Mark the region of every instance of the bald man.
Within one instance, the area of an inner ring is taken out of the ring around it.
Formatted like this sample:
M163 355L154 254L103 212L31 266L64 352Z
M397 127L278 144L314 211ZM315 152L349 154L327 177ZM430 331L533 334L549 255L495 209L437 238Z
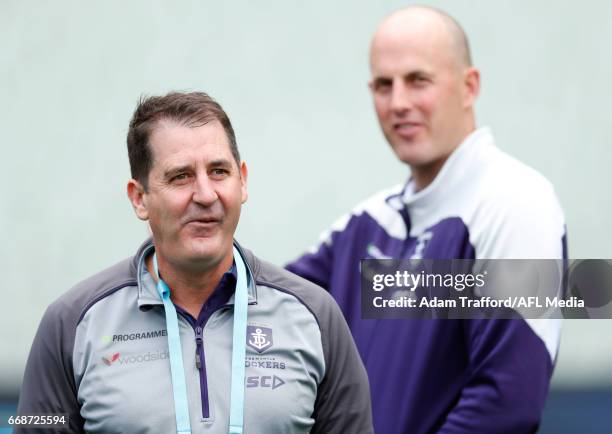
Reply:
M319 244L286 267L325 288L337 299L352 331L370 378L375 431L382 434L427 433L534 433L538 428L558 347L560 328L559 321L509 320L364 320L361 316L359 260L368 258L483 259L510 258L566 258L564 216L551 185L542 175L496 148L490 129L476 127L474 104L480 89L480 74L472 65L467 38L456 21L441 11L425 7L409 7L393 14L383 21L373 37L370 56L371 78L369 84L382 132L399 160L410 167L409 179L362 202L324 233Z

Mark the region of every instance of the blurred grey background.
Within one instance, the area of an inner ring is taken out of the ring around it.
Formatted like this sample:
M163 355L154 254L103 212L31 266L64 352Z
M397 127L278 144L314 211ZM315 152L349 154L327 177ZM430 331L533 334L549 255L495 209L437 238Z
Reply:
M409 172L395 159L379 130L367 88L369 40L379 20L408 1L270 1L266 2L154 1L1 1L0 8L0 124L2 153L0 223L3 303L0 308L0 398L10 406L17 397L31 341L45 306L78 281L134 252L148 231L135 217L124 192L129 171L125 142L128 121L139 96L177 90L204 90L217 99L231 115L242 154L250 168L249 200L244 208L237 239L271 262L282 264L316 241L320 232L339 216L371 193L404 180ZM479 124L491 126L500 147L543 173L554 185L566 213L571 258L612 258L610 197L612 150L609 101L612 94L612 2L591 0L586 2L530 1L499 2L455 0L421 2L442 8L458 19L470 37L474 59L482 74L482 92L477 108ZM606 432L607 418L600 410L612 407L612 322L604 320L566 321L551 396L541 432ZM573 431L573 423L590 424L587 430Z

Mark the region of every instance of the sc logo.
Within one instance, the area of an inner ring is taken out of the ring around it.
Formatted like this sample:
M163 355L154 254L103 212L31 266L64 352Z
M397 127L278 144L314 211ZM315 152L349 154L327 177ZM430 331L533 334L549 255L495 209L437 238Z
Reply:
M273 376L251 376L247 377L246 382L246 388L254 388L258 387L265 388L270 388L274 390L286 383L285 381L275 375Z

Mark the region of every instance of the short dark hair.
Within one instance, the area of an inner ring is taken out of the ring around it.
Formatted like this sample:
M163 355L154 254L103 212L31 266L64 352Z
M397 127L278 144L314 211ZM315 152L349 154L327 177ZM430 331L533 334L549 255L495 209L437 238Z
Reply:
M214 99L204 92L171 92L163 96L141 96L131 119L127 136L127 145L132 179L138 180L146 190L148 186L147 179L153 163L153 157L149 143L150 137L157 123L162 120L171 120L189 127L198 127L213 121L218 121L224 129L230 144L230 150L237 164L240 165L240 157L233 128L229 118L223 109Z

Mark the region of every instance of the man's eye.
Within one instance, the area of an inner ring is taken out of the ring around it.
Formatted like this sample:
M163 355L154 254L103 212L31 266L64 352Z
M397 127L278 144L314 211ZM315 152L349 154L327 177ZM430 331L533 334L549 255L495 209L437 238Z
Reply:
M382 93L389 92L391 88L391 83L389 82L383 81L385 82L376 82L374 86L374 91Z
M216 168L211 171L212 176L217 177L223 177L228 175L229 173L229 171L225 169L220 168Z
M423 76L417 76L412 79L412 81L413 83L420 86L420 85L424 85L428 83L429 81L427 77Z
M182 181L187 179L189 175L186 173L181 173L172 177L171 180L173 182L178 181Z

